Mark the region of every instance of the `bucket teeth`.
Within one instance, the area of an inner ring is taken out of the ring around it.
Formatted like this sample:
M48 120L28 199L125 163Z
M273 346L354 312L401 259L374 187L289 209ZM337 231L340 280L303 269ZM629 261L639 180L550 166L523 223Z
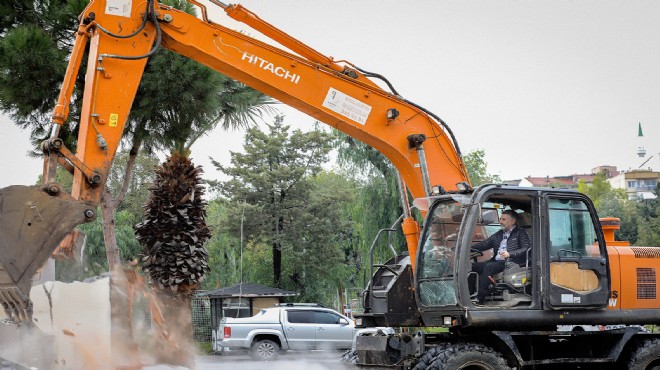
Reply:
M6 315L10 320L18 323L25 322L32 323L32 316L33 312L31 300L16 287L0 287L0 303L2 306Z

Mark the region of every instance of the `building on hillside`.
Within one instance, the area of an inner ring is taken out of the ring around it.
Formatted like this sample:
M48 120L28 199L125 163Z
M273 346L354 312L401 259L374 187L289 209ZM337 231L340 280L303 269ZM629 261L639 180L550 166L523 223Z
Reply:
M656 186L660 180L660 172L653 171L650 169L638 169L619 173L619 174L607 180L614 189L624 189L629 199L655 199L656 197L654 191L656 190Z

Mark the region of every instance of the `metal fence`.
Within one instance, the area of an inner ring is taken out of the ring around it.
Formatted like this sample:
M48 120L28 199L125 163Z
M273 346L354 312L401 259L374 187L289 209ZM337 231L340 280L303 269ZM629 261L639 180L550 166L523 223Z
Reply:
M195 341L199 343L210 343L212 340L211 303L209 297L201 297L193 297L192 302L192 314L193 336Z

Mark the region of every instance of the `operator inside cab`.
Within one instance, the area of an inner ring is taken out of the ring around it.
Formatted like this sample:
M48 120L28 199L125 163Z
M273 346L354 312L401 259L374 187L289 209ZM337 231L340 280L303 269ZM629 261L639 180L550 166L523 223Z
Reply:
M472 246L474 250L482 252L488 250L492 250L492 257L485 261L475 261L472 265L472 270L478 274L478 285L475 304L484 305L486 295L490 292L491 282L496 283L493 277L504 271L507 263L525 267L527 253L531 248L531 238L527 231L517 225L518 219L518 214L510 208L501 212L499 219L501 229L488 237L488 238Z

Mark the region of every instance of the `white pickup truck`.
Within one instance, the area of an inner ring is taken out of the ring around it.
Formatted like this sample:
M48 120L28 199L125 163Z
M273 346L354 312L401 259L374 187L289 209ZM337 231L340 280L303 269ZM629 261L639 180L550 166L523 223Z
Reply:
M219 330L218 346L224 348L249 350L250 355L255 359L262 360L270 360L275 359L281 350L312 350L316 349L333 350L350 349L356 329L353 321L333 310L319 306L301 305L283 305L262 309L257 315L247 318L223 318L220 323Z

